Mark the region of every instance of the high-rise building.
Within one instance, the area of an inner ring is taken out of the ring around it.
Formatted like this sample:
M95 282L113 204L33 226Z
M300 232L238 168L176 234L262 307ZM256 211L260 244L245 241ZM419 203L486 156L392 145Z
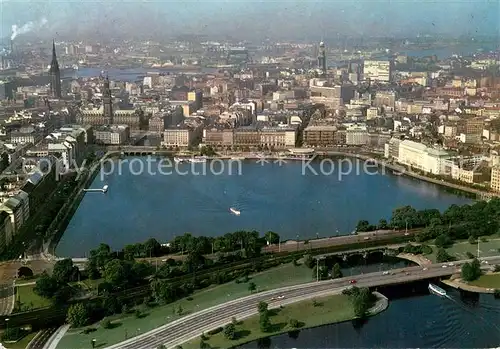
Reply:
M327 68L326 65L326 51L324 42L320 42L319 47L318 66L322 73L322 75L326 75Z
M104 80L103 95L103 108L104 116L106 123L111 124L113 123L113 109L112 102L113 104L112 98L109 79L107 75Z
M61 81L59 65L57 59L55 45L55 41L53 41L52 56L52 58L49 71L50 81L50 93L51 97L57 98L61 98Z

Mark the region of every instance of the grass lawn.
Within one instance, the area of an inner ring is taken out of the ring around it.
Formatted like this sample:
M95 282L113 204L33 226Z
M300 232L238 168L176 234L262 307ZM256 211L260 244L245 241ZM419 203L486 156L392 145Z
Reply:
M34 293L33 289L35 285L30 285L26 286L16 287L16 301L20 301L23 309L27 307L28 308L32 308L34 309L49 306L51 305L51 301L39 296Z
M36 336L37 332L32 332L24 337L19 341L15 343L1 343L8 349L25 349L31 340Z
M195 293L191 296L192 300L182 299L171 304L146 310L143 318L138 319L133 314L121 315L114 317L114 328L106 329L96 326L96 331L86 335L81 333L82 329L69 330L59 343L58 348L67 349L88 348L90 339L95 338L98 346L107 346L117 343L126 339L149 331L179 318L174 312L180 304L186 314L202 310L212 306L249 295L248 283L237 283L233 281L226 284L215 286ZM255 283L258 291L262 291L313 281L312 270L303 265L295 266L291 262L272 269L250 276L250 281Z
M320 305L316 307L313 306L313 301L309 300L288 305L281 309L274 309L270 310L271 315L270 320L272 327L272 331L268 333L264 333L260 331L258 315L246 319L240 322L236 327L237 340L226 340L222 332L209 337L206 342L210 344L211 348L227 348L264 337L281 333L293 331L289 324L290 319L295 319L299 321L302 328L313 327L331 323L346 321L354 318L354 314L352 306L347 296L343 295L335 295L316 299ZM200 338L188 342L181 345L183 349L198 349L200 346Z
M478 244L471 244L467 241L456 241L451 247L446 249L449 254L455 257L459 260L468 259L465 252L469 252L477 256ZM480 257L487 257L494 256L499 254L500 244L500 238L497 236L487 237L488 242L479 242L479 249ZM438 248L434 245L430 245L433 250L433 254L425 256L434 262L436 262L436 256Z
M480 278L474 281L468 283L471 285L486 288L500 289L500 273L495 273L493 274L486 274L479 277Z

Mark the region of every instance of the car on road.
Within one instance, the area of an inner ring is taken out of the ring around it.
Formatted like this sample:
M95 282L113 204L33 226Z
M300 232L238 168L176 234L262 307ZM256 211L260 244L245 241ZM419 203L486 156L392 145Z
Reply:
M369 237L364 237L364 240L369 240L371 238Z
M356 284L357 282L357 281L353 279L354 280L350 280L349 283L352 284Z
M383 275L388 275L391 273L389 271L385 271L384 270Z
M279 300L281 300L285 298L283 295L280 295L276 298Z
M405 275L410 275L410 273L408 272L406 272Z
M409 236L411 234L409 233L405 233L404 236Z
M442 268L447 268L449 266L445 265L442 265Z
M426 271L429 269L426 267L425 267L421 270Z
M449 266L454 266L454 262L453 264L452 262L447 265Z

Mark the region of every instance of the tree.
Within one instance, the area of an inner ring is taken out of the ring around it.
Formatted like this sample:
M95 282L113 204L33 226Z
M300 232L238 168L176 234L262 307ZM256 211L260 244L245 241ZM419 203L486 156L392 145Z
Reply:
M260 327L261 332L267 332L270 330L271 326L269 317L269 313L266 309L266 311L260 313L259 325Z
M388 223L386 219L380 219L378 225L378 229L387 229L388 227Z
M231 323L225 326L224 329L223 333L225 338L230 340L234 340L236 336L236 330L235 325Z
M445 248L450 246L454 243L448 234L440 234L435 240L435 245L439 248Z
M461 272L461 276L463 280L469 282L469 281L473 281L479 278L482 274L479 260L475 258L474 258L472 262L468 262L462 265Z
M23 266L22 266L18 269L17 273L17 277L20 278L34 277L33 276L33 272L30 268Z
M68 310L67 317L67 322L71 324L74 327L80 327L84 326L88 323L89 319L89 315L88 310L84 305L83 303L77 303L71 305Z
M263 301L262 301L258 303L258 312L261 314L265 312L267 312L268 308L268 303L267 303Z
M161 253L161 245L156 239L152 238L151 238L144 243L143 247L146 253L147 258L148 257L150 256L154 257L159 256Z
M328 274L328 271L326 267L322 266L316 267L318 266L314 266L312 272L312 277L315 281L319 276L319 280L323 280L327 278Z
M124 285L127 282L129 274L124 261L117 259L113 259L106 263L105 268L104 266L103 276L107 282L111 284L116 287Z
M454 260L454 258L450 255L447 252L444 248L440 248L437 252L436 259L438 263L442 263L447 262Z
M206 342L203 340L201 340L200 343L199 348L202 349L206 349L210 348L210 345Z
M256 290L256 286L254 282L250 282L248 286L248 290L252 293Z
M339 264L337 263L335 264L334 265L332 271L332 277L333 279L337 278L341 278L343 275Z
M471 244L476 244L477 242L475 238L473 237L475 236L471 236L468 238L468 242Z
M279 243L280 237L278 234L272 231L269 231L265 233L265 238L267 242L271 244L275 244Z
M370 225L368 221L364 220L360 220L357 224L356 229L357 232L365 232L370 230Z
M44 272L37 280L33 291L38 295L45 298L52 298L55 294L59 287L57 281L46 273Z
M157 346L156 349L167 349L167 347L163 344L161 344Z
M52 276L58 283L67 283L76 280L79 271L77 267L73 265L73 259L67 258L62 260L57 261L54 266Z

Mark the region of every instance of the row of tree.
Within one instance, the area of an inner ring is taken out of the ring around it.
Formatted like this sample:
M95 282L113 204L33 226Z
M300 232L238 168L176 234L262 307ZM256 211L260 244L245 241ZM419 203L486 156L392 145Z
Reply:
M438 247L447 247L452 244L455 239L476 239L480 236L489 235L495 233L499 230L500 214L500 198L494 198L488 202L482 200L470 205L452 205L446 209L443 213L436 209L417 210L410 206L405 206L394 210L388 223L385 219L381 219L378 225L372 225L367 221L363 220L358 222L357 227L357 232L370 231L376 229L396 229L400 230L404 229L423 228L417 235L417 240L422 242L434 239Z

